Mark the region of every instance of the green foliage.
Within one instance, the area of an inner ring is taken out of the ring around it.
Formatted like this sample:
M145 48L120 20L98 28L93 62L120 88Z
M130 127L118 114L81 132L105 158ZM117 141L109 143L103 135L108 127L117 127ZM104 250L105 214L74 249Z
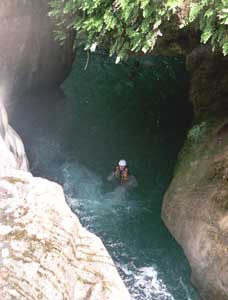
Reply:
M67 30L72 29L76 30L78 38L82 40L87 44L85 48L95 52L96 47L100 45L109 49L111 55L117 55L116 63L125 58L132 52L140 52L147 53L152 51L159 37L162 36L164 29L170 26L178 28L189 26L193 23L196 29L201 31L201 43L211 43L212 49L222 49L224 55L228 55L228 0L195 0L191 1L183 0L165 0L163 1L155 0L58 0L50 0L50 16L56 19L58 29L56 32L56 38L62 42L66 39L67 34ZM183 9L188 12L181 17Z
M201 42L205 44L210 41L213 50L218 49L222 49L224 55L228 55L228 0L203 0L199 1L192 1L190 5L190 12L189 17L188 24L195 21L197 22L198 26L202 33L201 36Z

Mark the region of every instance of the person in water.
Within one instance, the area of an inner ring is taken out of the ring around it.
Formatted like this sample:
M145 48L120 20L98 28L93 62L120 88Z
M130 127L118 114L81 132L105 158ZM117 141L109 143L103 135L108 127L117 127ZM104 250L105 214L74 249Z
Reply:
M129 171L126 160L122 159L118 162L118 164L115 168L113 172L108 178L109 181L113 180L114 178L118 180L121 183L119 184L124 184L128 183L129 177Z

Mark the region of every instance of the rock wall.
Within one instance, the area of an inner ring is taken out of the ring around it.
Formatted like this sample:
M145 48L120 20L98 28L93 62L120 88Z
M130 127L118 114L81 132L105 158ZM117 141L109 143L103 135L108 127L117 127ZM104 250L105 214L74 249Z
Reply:
M207 48L201 47L192 52L186 61L190 72L190 95L194 106L195 116L194 124L189 132L184 146L179 156L173 179L165 195L162 210L162 218L170 231L177 241L182 247L188 259L192 272L192 281L203 300L228 300L228 294L228 120L227 115L228 93L228 75L227 60L216 54L212 54Z
M55 27L48 16L48 1L44 0L1 0L0 5L0 62L1 66L0 73L0 98L8 98L13 95L21 94L35 88L56 86L62 82L66 77L71 68L74 57L73 45L74 41L74 33L70 34L68 39L62 48L54 39L53 31Z
M193 105L195 116L195 118L202 118L203 115L210 113L214 113L219 112L225 114L228 110L228 61L227 57L225 57L218 53L213 53L209 47L201 46L196 48L187 56L186 63L187 68L190 74L190 90L189 97Z

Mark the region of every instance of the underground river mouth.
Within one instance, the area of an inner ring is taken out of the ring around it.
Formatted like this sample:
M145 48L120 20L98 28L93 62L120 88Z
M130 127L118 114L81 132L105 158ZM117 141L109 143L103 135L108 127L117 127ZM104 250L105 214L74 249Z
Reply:
M62 91L40 92L23 100L11 114L11 123L19 132L25 144L33 174L57 181L63 186L68 204L78 216L82 224L101 238L115 262L122 277L131 294L133 299L184 300L197 300L197 295L189 283L190 270L186 259L182 251L165 227L160 218L162 199L172 177L178 152L184 141L187 127L191 119L191 109L186 101L187 81L183 60L176 58L155 58L131 59L126 63L116 65L102 53L91 56L87 69L84 70L87 58L86 54L79 51L76 57L74 67L69 77L62 86ZM137 179L139 187L129 190L120 189L105 180L121 157L128 161L130 171Z

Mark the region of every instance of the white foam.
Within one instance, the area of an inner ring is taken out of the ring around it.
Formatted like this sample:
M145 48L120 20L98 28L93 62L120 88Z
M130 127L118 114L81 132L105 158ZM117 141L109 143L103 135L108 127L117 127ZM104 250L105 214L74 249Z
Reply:
M139 268L139 269L132 263L124 266L121 268L124 273L124 276L126 276L125 281L129 288L132 296L132 299L136 300L174 300L173 296L169 292L166 286L162 280L159 276L158 272L157 272L155 267L152 266Z

